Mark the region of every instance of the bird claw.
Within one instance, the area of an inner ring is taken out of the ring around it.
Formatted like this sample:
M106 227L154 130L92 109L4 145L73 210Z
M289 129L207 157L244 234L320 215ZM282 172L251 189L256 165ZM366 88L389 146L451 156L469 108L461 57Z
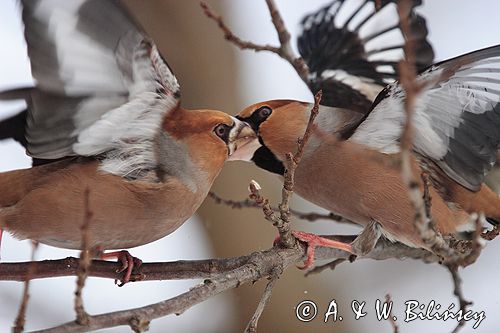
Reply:
M304 262L303 266L297 266L297 268L303 270L311 267L314 263L314 259L315 249L317 246L328 247L345 251L350 253L355 254L351 244L344 243L342 242L329 239L313 234L300 231L291 231L295 238L302 242L307 243L307 250L306 252L307 258Z
M116 273L120 273L125 272L123 277L120 283L118 283L118 280L115 280L115 284L116 284L120 287L124 286L126 283L130 282L131 275L134 268L138 268L142 265L142 261L138 258L132 256L128 251L123 250L121 251L117 251L106 253L102 253L99 258L103 259L116 258L123 266L117 270L116 269Z

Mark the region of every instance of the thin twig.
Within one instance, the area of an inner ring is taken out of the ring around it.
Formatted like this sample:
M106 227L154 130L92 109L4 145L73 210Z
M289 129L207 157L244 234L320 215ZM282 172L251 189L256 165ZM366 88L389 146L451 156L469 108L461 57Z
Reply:
M257 307L251 319L247 325L244 332L247 333L257 333L257 328L258 322L262 314L264 309L268 303L270 299L273 290L282 272L276 272L271 275L269 282L266 285L265 289Z
M232 43L241 49L249 49L257 52L262 51L268 51L278 55L292 65L302 80L307 84L309 81L308 77L309 73L308 67L304 60L299 56L295 55L290 45L290 35L284 24L284 22L273 0L266 0L269 11L280 42L280 46L262 45L243 40L233 33L226 24L221 16L215 12L203 1L200 4L206 16L216 22L221 30L223 31L225 39Z
M459 302L459 306L462 313L465 314L468 306L473 304L472 302L465 300L462 289L462 281L458 272L458 265L454 264L449 264L447 267L452 276L452 280L454 284L454 294L457 298ZM465 324L467 322L462 318L458 323L452 333L458 333Z
M14 323L13 332L16 333L20 333L24 331L26 312L28 304L29 298L29 291L30 281L34 271L36 270L37 263L35 260L35 256L38 246L38 242L32 242L32 246L31 263L28 265L27 270L25 277L24 287L23 292L22 300Z
M427 214L419 184L413 175L411 163L411 154L413 142L413 126L412 128L415 101L417 96L421 91L421 87L416 84L416 68L414 62L414 46L412 41L410 27L407 14L412 5L409 0L403 0L398 2L398 12L400 19L400 26L406 40L404 50L406 59L402 60L399 65L399 75L401 85L405 92L404 107L406 118L400 140L401 154L401 170L403 180L407 186L410 200L416 212L415 223L419 230L427 230L431 217Z
M310 138L315 127L314 123L315 119L319 112L319 107L322 96L322 90L316 93L314 100L314 105L310 112L310 116L303 136L297 140L297 150L295 154L289 153L286 154L284 181L282 189L282 200L278 207L280 214L280 218L283 222L283 227L279 230L280 234L280 243L286 247L290 247L295 244L295 240L291 233L290 220L291 215L289 206L291 198L293 194L293 189L295 181L295 172L302 158L305 146Z
M359 225L339 215L333 213L325 214L313 212L305 213L307 212L301 212L290 208L291 215L303 220L311 222L315 222L319 220L329 220L341 223L352 225ZM220 204L228 206L233 209L254 208L261 208L256 202L250 199L238 200L225 199L213 192L209 192L208 196L213 199L216 204ZM271 208L274 212L278 212L280 210L276 207L271 206Z
M89 317L84 308L83 304L82 293L88 273L91 262L91 259L89 247L90 240L89 239L89 226L93 214L90 209L89 199L90 195L90 191L87 187L84 194L84 206L85 212L84 221L81 230L82 240L80 258L77 273L77 280L75 293L74 306L76 317L76 322L81 325L87 326L89 323Z
M212 10L208 4L202 1L200 4L206 16L211 19L215 21L223 32L226 40L234 44L241 49L248 49L253 50L257 52L262 51L267 51L275 53L279 53L279 47L268 45L262 45L256 44L252 42L243 40L234 34L225 23L222 17Z
M296 245L296 241L291 232L291 214L289 205L293 192L295 170L299 164L303 154L304 148L310 137L314 128L314 121L319 111L319 104L321 100L322 93L320 90L315 97L315 102L310 114L309 120L302 138L298 138L297 143L297 150L295 154L289 153L286 154L284 181L282 189L282 200L278 207L279 213L279 217L273 210L268 199L261 196L260 192L261 186L253 179L249 186L250 195L250 199L254 201L257 206L262 207L266 220L270 221L278 230L281 244L286 248L290 248Z
M278 230L281 236L281 230L283 227L283 220L275 213L271 207L268 199L263 197L260 193L261 187L255 180L252 180L249 185L249 198L255 202L258 206L262 208L264 215L265 219L271 222Z
M393 329L393 333L399 333L399 328L394 318L394 316L392 310L392 306L389 315L389 321ZM392 303L391 297L390 294L386 294L385 299L386 297L386 303L388 304Z
M421 172L421 178L423 183L424 189L423 196L425 211L426 216L429 217L431 216L432 202L432 198L430 194L430 186L431 186L429 178L429 174L425 172ZM431 222L432 224L432 219Z
M397 3L398 12L400 19L400 27L406 41L404 47L405 59L400 62L399 67L399 76L401 87L405 90L404 109L406 114L406 118L400 140L401 152L401 168L402 178L408 189L408 195L415 212L414 224L424 243L429 248L435 253L443 257L444 261L453 261L458 259L457 254L448 245L439 232L435 230L430 213L430 198L425 187L429 185L424 181L424 190L427 194L427 199L428 203L424 202L424 196L421 191L419 183L415 177L412 170L413 121L414 109L415 102L418 95L425 86L422 84L417 83L416 76L417 73L414 58L414 44L411 34L410 24L408 18L408 14L411 10L413 4L408 0L402 0Z
M481 243L482 230L481 221L482 215L480 214L476 216L471 216L471 219L474 219L475 225L474 233L473 234L472 241L468 242L471 244L468 247L469 252L464 254L463 256L456 261L456 264L463 267L467 267L475 262L481 253L483 247Z

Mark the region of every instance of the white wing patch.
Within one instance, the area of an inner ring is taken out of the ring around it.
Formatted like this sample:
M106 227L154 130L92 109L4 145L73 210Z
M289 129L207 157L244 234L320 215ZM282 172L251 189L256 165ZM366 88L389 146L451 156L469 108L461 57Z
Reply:
M153 170L158 165L155 151L164 115L177 107L179 100L179 84L149 37L138 27L118 1L80 0L65 1L57 0L22 0L26 39L34 77L38 83L29 102L27 128L28 151L34 158L55 159L71 155L96 156L101 159L101 170L118 175L132 178L140 176L143 172Z
M142 47L137 49L137 54L134 58L133 71L134 83L131 87L131 100L127 103L106 113L94 124L79 134L78 142L74 144L73 149L77 154L85 156L92 156L105 153L106 158L102 161L101 169L107 172L126 177L133 177L147 171L154 169L158 164L155 152L155 140L161 129L162 120L165 114L177 107L178 100L175 96L179 89L177 81L172 74L161 77L157 71L159 65L153 66L154 57L159 57L157 50L141 40L140 44Z
M496 159L495 155L500 143L500 46L496 46L459 57L432 67L418 77L418 82L426 84L426 89L416 97L413 119L414 136L413 147L415 151L437 163L449 176L461 184L471 189L478 189L485 174L491 167ZM350 138L354 141L385 153L396 153L400 151L399 142L406 117L403 105L405 94L399 84L395 83L388 86L384 97L373 109L369 115Z
M373 79L352 75L343 70L326 70L321 73L321 79L323 80L334 79L344 84L349 86L355 90L358 91L368 98L371 101L375 100L376 97L383 87L380 85L375 83ZM312 76L309 76L310 79L316 79ZM313 75L317 75L314 72Z

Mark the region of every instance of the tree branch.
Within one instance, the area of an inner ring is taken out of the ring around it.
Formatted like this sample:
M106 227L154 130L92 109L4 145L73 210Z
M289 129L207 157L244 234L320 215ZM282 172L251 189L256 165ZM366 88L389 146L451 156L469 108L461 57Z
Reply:
M315 222L319 220L329 220L341 223L358 226L359 225L339 215L333 213L325 214L313 212L301 212L294 209L290 208L290 214L300 219L305 220L311 222ZM213 192L209 192L208 196L213 199L216 204L226 205L233 209L254 208L262 209L255 201L250 199L238 200L225 199ZM276 207L271 206L272 211L277 212L280 210Z
M406 119L400 140L401 144L401 161L402 177L408 188L409 199L415 211L415 217L414 224L426 246L434 253L443 258L446 265L451 274L454 285L454 293L458 298L461 312L465 313L470 302L465 300L462 292L461 281L458 271L459 264L464 267L473 263L479 256L482 248L479 241L481 237L481 226L479 222L479 216L470 215L476 222L474 238L472 242L467 242L461 251L451 245L461 243L452 237L447 240L435 229L431 214L432 199L429 190L430 185L427 174L421 174L424 189L423 195L412 171L411 162L411 153L413 145L413 120L415 100L428 83L418 83L416 79L417 73L415 65L414 48L408 17L413 4L408 0L400 0L397 7L400 20L400 26L406 41L404 46L405 58L399 65L399 77L401 85L405 92L404 108L406 115ZM461 319L452 333L457 333L465 324L465 320ZM447 78L452 72L443 71L439 81ZM397 326L393 327L397 332Z
M303 156L304 148L312 134L315 127L314 122L319 112L319 107L322 96L322 90L316 93L314 100L314 105L310 112L310 116L303 136L297 140L297 150L295 154L289 153L286 154L284 181L282 189L282 200L278 207L280 212L280 218L283 222L284 227L280 230L280 241L284 246L289 247L295 243L295 240L291 233L290 224L290 216L291 216L289 204L290 204L290 200L293 194L295 179L295 172ZM273 1L268 0L268 3Z
M232 43L241 49L249 49L257 52L262 51L268 51L276 54L291 64L302 80L308 85L309 79L308 80L309 68L303 59L295 54L290 44L290 35L278 10L274 0L266 0L267 5L276 31L280 42L280 46L262 45L243 40L235 35L226 24L221 16L215 12L203 1L200 4L206 16L216 22L221 30L223 31L225 39Z
M149 263L145 263L134 271L130 281L172 280L210 278L219 273L226 272L239 266L246 261L248 256L244 256L235 258L182 261ZM64 259L37 261L32 273L29 279L37 279L70 276L76 276L79 264L79 259L72 257L68 257ZM115 280L122 278L122 273L116 273L122 267L122 263L99 260L92 260L88 272L88 276L92 277L107 278ZM31 266L32 262L21 262L17 263L0 263L0 280L9 281L25 281L29 267Z
M399 328L394 318L394 316L392 312L392 307L391 310L389 314L389 321L393 330L393 333L399 333ZM386 294L385 299L386 297L386 303L388 303L388 304L392 302L390 294Z
M88 325L88 315L85 310L83 304L82 293L88 274L89 267L91 263L91 259L89 247L90 240L89 239L89 225L93 214L90 209L89 202L90 190L86 187L84 195L84 202L85 214L83 224L81 227L82 243L79 264L77 270L77 278L74 302L74 307L76 315L76 322L81 325Z
M261 188L259 184L253 179L249 186L250 197L258 206L262 207L266 220L270 221L278 229L280 244L288 248L295 246L297 240L292 235L290 226L291 220L291 216L289 204L293 191L295 171L302 157L304 147L309 139L314 128L314 121L319 111L319 104L321 100L322 93L320 90L315 97L315 102L311 112L309 120L302 138L298 138L297 143L297 150L295 154L289 153L286 154L284 180L282 190L282 200L278 207L279 217L272 209L268 199L261 196L259 192Z
M131 281L135 282L159 280L175 280L212 278L220 274L224 274L249 262L253 256L261 252L257 252L244 256L221 259L192 260L168 262L146 263L134 270ZM393 243L381 238L373 251L365 256L358 256L356 260L365 258L377 260L413 258L427 262L438 262L440 258L423 249L412 248L399 243ZM73 257L69 257L64 259L37 261L30 279L35 279L70 276L76 276L79 260ZM0 280L24 282L27 272L33 262L22 262L20 263L0 263ZM121 263L98 260L92 260L87 276L94 277L113 279L121 276L115 271L121 267ZM319 247L315 259L320 260L344 258L349 259L350 255L344 251ZM340 236L326 235L322 237L345 242L352 242L358 235L344 235Z
M458 265L448 265L447 267L452 276L452 280L454 285L454 294L457 298L459 302L459 306L462 313L466 313L468 305L472 305L472 302L465 300L462 289L462 281L458 272ZM458 323L452 333L458 333L465 324L467 322L462 318Z
M414 225L425 245L447 262L455 262L463 257L452 248L435 228L430 211L431 200L428 189L429 185L424 174L422 177L424 189L424 193L421 192L419 183L416 178L412 170L413 124L414 106L417 98L427 83L418 83L416 79L417 71L416 72L414 53L414 44L411 34L410 24L408 18L413 4L408 0L400 0L397 5L401 30L406 40L404 47L405 59L400 62L399 67L399 76L401 87L405 90L404 109L406 114L406 118L400 140L401 154L401 168L402 178L408 189L408 195L411 203L415 211Z
M14 323L13 332L16 333L21 333L24 331L25 319L28 304L29 300L29 292L30 282L33 275L34 270L36 270L37 264L35 260L35 255L38 247L38 243L32 241L32 246L31 261L26 270L24 280L24 284L23 295L21 299L21 303Z
M171 314L181 314L187 309L215 295L243 284L256 281L274 275L277 267L283 270L302 261L306 250L305 246L298 244L292 248L274 247L264 251L255 252L247 256L230 259L222 259L234 262L243 262L239 266L209 277L202 283L192 288L188 291L173 298L143 307L91 316L89 316L89 326L80 326L75 322L70 322L50 329L38 331L46 333L73 332L86 332L94 330L123 325L130 326L134 323L140 323ZM363 258L367 258L384 260L390 258L411 258L420 259L426 262L436 262L440 259L431 253L422 249L411 248L399 243L393 243L381 238L373 250ZM316 251L316 260L348 257L350 254L341 250L320 247ZM352 240L357 236L324 236L328 238L344 241Z
M273 289L282 273L277 270L271 276L269 281L266 285L265 289L254 314L245 329L244 333L257 333L257 328L258 322L262 314L265 307L268 303L270 299Z

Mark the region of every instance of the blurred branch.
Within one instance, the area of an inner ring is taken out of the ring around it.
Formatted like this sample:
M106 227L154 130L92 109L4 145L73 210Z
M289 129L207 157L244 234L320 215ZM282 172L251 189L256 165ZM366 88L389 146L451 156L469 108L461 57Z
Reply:
M88 325L88 315L85 310L83 304L82 293L88 274L89 267L91 263L91 259L89 247L89 225L93 214L90 209L89 202L90 190L86 187L84 195L84 208L85 214L83 224L81 227L81 241L82 243L79 264L77 270L77 278L75 294L74 305L76 316L76 322L81 325Z
M257 333L257 328L258 322L262 314L265 307L268 303L270 299L273 289L276 284L282 272L276 270L275 274L272 274L269 281L266 285L265 289L261 298L254 314L245 329L244 333Z
M448 269L451 274L454 287L454 294L457 298L459 302L459 306L462 313L466 313L468 305L472 305L472 302L465 300L462 289L462 281L458 272L458 265L447 265ZM462 318L458 323L452 333L456 333L465 325L466 321Z
M393 333L399 333L399 328L394 318L395 318L392 311L392 306L389 315L389 321L393 329ZM393 303L392 302L390 294L386 294L385 299L387 304Z
M303 220L314 222L320 220L329 220L334 221L339 223L343 223L353 225L358 225L351 221L333 213L325 214L313 212L305 213L307 212L301 212L290 208L291 215ZM216 204L220 204L228 206L234 209L253 208L261 208L256 202L250 199L239 200L239 201L229 199L225 199L213 192L209 192L208 196L214 200ZM278 208L271 206L271 208L274 212L278 212L280 210Z
M428 185L424 180L424 191L427 195L425 201L420 186L412 170L413 123L414 107L416 99L423 89L423 85L417 83L416 77L417 73L414 61L414 48L408 15L411 10L412 3L407 0L398 1L398 12L400 19L400 26L406 41L404 47L405 59L400 62L399 67L399 78L401 86L405 90L404 109L406 114L406 118L400 140L401 154L401 166L402 178L408 189L408 195L411 203L415 211L415 226L426 246L444 257L454 256L440 234L435 230L430 212L431 199L428 194Z
M414 108L417 97L429 82L418 83L416 78L417 74L414 56L414 44L411 34L410 24L408 19L412 4L410 0L402 0L398 2L398 11L400 19L400 26L406 40L404 48L406 58L399 63L399 78L401 86L405 92L404 107L406 118L400 139L401 153L401 168L402 178L408 189L408 195L411 203L415 211L415 217L414 224L424 243L432 252L442 257L445 263L454 264L467 265L472 263L471 259L476 259L482 247L473 246L469 248L464 252L450 246L449 240L446 240L435 227L431 214L431 209L432 199L429 191L430 183L426 174L420 174L424 192L422 193L419 182L416 178L412 169L413 125ZM449 73L444 73L438 80L445 79ZM469 241L469 245L476 244Z
M276 54L291 64L303 81L307 84L308 80L309 70L307 65L301 57L295 54L290 44L290 34L286 28L283 20L278 10L274 0L266 0L273 24L277 33L280 42L280 46L262 45L243 40L234 34L224 21L222 17L211 9L205 2L199 2L206 16L216 22L224 34L225 39L232 43L241 49L249 49L257 52L262 51L268 51Z
M401 166L402 178L407 186L410 201L415 211L415 226L425 244L432 252L441 257L451 274L454 287L454 294L458 297L461 313L465 313L471 302L464 299L458 267L472 264L479 256L482 248L480 243L481 233L481 228L479 216L471 216L476 221L474 239L466 244L461 251L451 245L461 243L453 238L446 240L436 229L431 216L431 208L432 200L429 190L430 185L428 175L422 173L421 178L424 190L422 194L420 186L412 170L413 124L414 108L416 99L425 87L425 83L417 83L417 74L415 63L413 39L411 35L410 23L408 19L413 4L408 0L400 0L397 5L400 22L400 27L405 38L405 43L404 47L405 57L399 64L399 78L401 85L405 92L404 107L406 119L400 139L401 153ZM462 319L451 333L456 333L467 323ZM446 79L449 74L445 71L438 80ZM394 329L397 332L397 326L393 325Z
M26 269L24 280L24 285L23 294L21 299L21 303L16 317L12 331L14 333L20 333L24 332L24 328L26 319L26 312L28 304L29 298L29 294L30 280L32 279L33 273L36 269L37 263L35 260L35 255L38 247L38 243L32 241L32 246L31 261Z

